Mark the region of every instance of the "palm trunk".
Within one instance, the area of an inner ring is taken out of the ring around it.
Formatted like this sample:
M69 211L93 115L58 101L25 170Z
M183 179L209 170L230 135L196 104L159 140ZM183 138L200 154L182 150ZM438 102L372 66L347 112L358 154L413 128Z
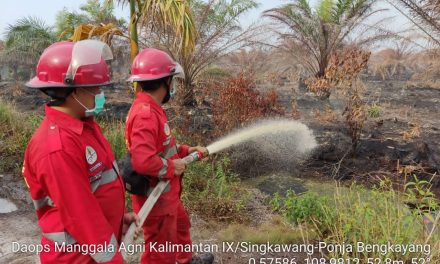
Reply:
M135 7L136 1L134 0L130 0L130 33L131 53L131 61L132 63L134 59L138 53L138 38L137 25L138 19L136 16L136 5Z
M187 78L184 82L183 93L184 93L182 105L188 107L193 107L197 105L197 102L195 98L194 91L194 87L190 78Z
M136 5L136 0L130 0L130 26L129 24L130 30L130 56L131 62L132 64L135 58L138 53L138 37L137 26L138 18L136 12L136 8L135 3ZM136 93L138 91L137 87L137 83L135 82L132 87L134 92Z
M18 81L18 66L14 65L13 68L13 79L16 81Z

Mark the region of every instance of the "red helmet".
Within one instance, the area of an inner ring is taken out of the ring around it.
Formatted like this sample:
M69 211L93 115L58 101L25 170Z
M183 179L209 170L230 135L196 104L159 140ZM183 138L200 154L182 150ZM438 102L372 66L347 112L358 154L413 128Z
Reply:
M32 88L67 87L81 87L102 86L110 83L109 69L103 57L98 58L99 63L94 62L91 64L77 64L80 59L84 60L85 54L95 53L96 55L97 50L86 47L88 50L81 49L82 57L72 60L74 47L78 42L70 42L65 41L55 43L45 49L40 58L38 63L35 77L25 84L26 86ZM68 71L72 72L70 68L76 68L73 72L73 76L69 76ZM102 56L98 54L95 56Z
M141 51L135 58L132 64L131 71L131 75L128 80L132 82L145 81L160 79L169 76L174 76L184 78L183 68L176 62L165 52L157 49L151 48L146 48Z

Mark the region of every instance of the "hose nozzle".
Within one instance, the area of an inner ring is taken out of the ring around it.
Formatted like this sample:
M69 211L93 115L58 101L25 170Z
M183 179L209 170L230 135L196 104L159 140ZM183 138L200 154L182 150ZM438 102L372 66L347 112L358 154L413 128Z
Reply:
M183 160L185 163L187 165L195 161L201 160L204 156L202 152L196 151L183 158Z

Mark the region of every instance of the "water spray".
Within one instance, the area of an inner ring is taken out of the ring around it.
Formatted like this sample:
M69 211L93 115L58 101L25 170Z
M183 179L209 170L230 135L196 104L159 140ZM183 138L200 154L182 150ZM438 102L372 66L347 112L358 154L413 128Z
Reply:
M297 141L294 149L302 154L311 151L317 144L312 132L307 126L297 121L286 119L279 119L277 120L263 120L253 125L239 130L226 136L207 146L209 154L213 154L233 146L255 139L263 139L258 143L263 145L264 141L274 141L282 136L287 137L285 136L294 137ZM287 138L282 140L288 140Z

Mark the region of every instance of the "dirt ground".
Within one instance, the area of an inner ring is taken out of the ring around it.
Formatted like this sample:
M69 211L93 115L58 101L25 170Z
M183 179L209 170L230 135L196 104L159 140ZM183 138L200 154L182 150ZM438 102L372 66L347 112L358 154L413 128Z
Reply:
M440 90L427 87L415 87L407 88L406 82L382 82L368 81L364 99L370 104L376 103L381 109L379 117L367 119L362 135L357 156L348 155L351 145L341 114L344 108L343 99L335 93L327 100L321 100L311 94L296 88L298 84L286 82L279 89L281 103L290 111L292 99L296 100L300 114L299 120L306 124L313 130L319 144L313 155L299 168L299 173L304 177L320 179L356 180L370 185L385 176L393 178L398 186L403 184L403 176L398 171L398 165L406 166L422 177L428 178L437 173L433 179L434 191L440 196L440 137ZM21 176L0 172L0 198L5 198L15 203L19 207L17 211L0 215L0 263L38 263L38 259L33 253L11 253L11 243L15 241L25 243L38 243L40 238L36 217ZM36 111L42 113L45 97L32 90L26 89L20 84L0 83L0 97L4 100L15 103L20 111ZM105 116L124 120L132 99L126 89L113 89L106 92L108 102ZM192 218L194 243L202 242L214 244L220 242L217 236L218 230L193 214ZM258 257L258 254L241 254L219 253L216 257L216 263L246 263L252 257ZM403 133L416 129L420 132L419 136L404 140ZM302 260L305 256L281 255L275 257L295 257ZM261 205L262 215L271 213L264 211L266 207ZM333 112L337 118L329 118ZM137 263L134 258L131 263ZM291 92L293 88L296 95ZM317 109L321 114L317 115Z

